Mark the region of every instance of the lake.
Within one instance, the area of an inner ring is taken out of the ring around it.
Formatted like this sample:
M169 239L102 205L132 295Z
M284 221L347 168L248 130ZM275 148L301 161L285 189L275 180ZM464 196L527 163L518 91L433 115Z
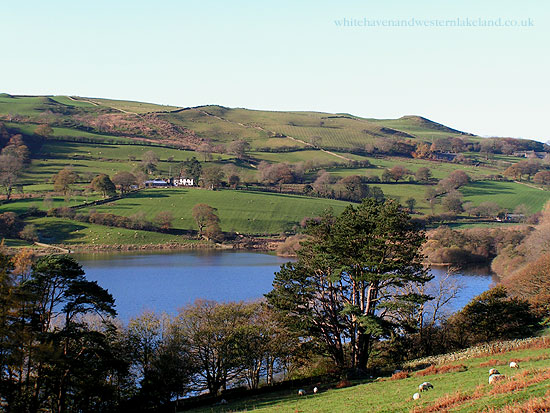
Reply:
M234 301L258 299L271 290L274 274L288 259L265 253L206 250L180 252L95 254L75 254L75 258L80 262L89 280L96 281L113 295L120 318L126 321L146 310L175 314L180 307L193 302L198 298L220 301ZM473 269L451 276L463 286L459 296L453 304L453 309L460 309L473 297L488 289L493 281L493 277L487 269ZM438 278L445 274L445 269L433 269L432 273Z

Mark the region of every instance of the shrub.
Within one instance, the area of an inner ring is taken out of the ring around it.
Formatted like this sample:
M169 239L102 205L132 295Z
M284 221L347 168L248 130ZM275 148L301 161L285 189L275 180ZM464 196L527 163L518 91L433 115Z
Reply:
M35 242L39 239L37 230L35 225L31 224L27 224L19 233L19 237L23 239L31 242Z

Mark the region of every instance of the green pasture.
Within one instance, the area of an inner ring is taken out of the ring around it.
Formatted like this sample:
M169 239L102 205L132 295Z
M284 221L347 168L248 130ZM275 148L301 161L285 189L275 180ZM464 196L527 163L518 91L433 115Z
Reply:
M106 144L48 141L41 148L38 156L42 157L48 155L56 157L64 157L71 160L75 157L90 157L100 159L113 159L127 161L132 158L138 161L142 159L144 153L151 151L155 153L161 161L166 161L169 157L173 157L173 162L181 162L194 156L201 160L202 154L192 151L169 148L144 145L126 145ZM223 159L231 159L232 156L224 154L215 154L216 157L220 156Z
M129 216L142 211L148 219L153 219L156 214L162 211L170 211L174 216L174 229L197 229L191 213L193 207L199 203L205 203L217 209L217 213L220 218L222 231L234 231L242 233L261 234L275 234L291 229L305 217L317 216L328 208L332 208L336 213L340 213L348 204L347 202L294 195L237 190L221 190L215 191L193 188L185 189L177 188L143 190L118 201L93 208L100 212L110 212L118 215Z
M486 201L496 202L499 206L512 210L519 205L523 204L527 206L531 212L539 212L550 199L550 191L531 187L524 184L513 182L487 181L474 182L460 189L466 202L472 202L476 205Z
M105 142L109 143L116 142L122 142L135 145L136 141L129 138L121 137L110 135L99 134L83 131L76 129L60 127L52 127L53 132L51 136L48 137L48 140L63 140L64 138L69 140L80 139L85 139L91 141L95 141L99 143ZM38 126L37 124L25 124L9 122L5 122L6 127L24 134L30 135L34 134L35 130Z
M495 385L488 385L488 370L492 367L481 367L481 363L494 359L495 365L501 373L509 377L525 375L527 381L538 373L550 370L550 359L548 359L548 349L514 351L489 357L465 359L449 364L465 366L466 371L442 373L418 377L412 372L411 377L398 380L376 379L353 383L351 387L339 389L334 388L335 383L319 384L320 392L316 394L311 393L314 385L301 387L306 391L306 396L297 396L298 388L256 396L249 396L244 399L234 401L222 406L210 406L192 411L199 412L235 412L239 411L282 412L409 412L416 408L427 408L441 398L454 395L458 392L471 396L477 388L479 397L472 397L468 400L452 404L447 411L460 412L478 412L490 407L497 409L510 404L523 402L531 398L544 396L548 390L548 382L544 381L521 387L514 391L506 391L490 394ZM428 380L435 388L427 392L423 392L419 400L413 400L412 395L418 391L418 385ZM512 358L530 358L535 359L539 357L544 359L522 362L520 370L509 369L508 363Z
M109 227L65 219L48 217L27 220L26 222L32 224L36 225L39 235L40 241L45 243L56 244L95 245L127 245L134 244L138 245L151 244L155 245L176 242L184 242L189 243L194 241L185 240L180 236L147 231L133 230L122 228Z

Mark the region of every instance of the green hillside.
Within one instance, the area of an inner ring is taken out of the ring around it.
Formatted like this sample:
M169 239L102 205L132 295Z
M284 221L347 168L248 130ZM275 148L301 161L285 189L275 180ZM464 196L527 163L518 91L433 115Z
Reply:
M21 134L31 156L13 188L15 199L5 203L0 195L0 212L25 213L32 206L44 211L52 207L74 206L100 198L101 194L91 192L90 183L95 176L104 173L112 177L121 171L139 174L142 184L145 179L174 177L186 170L184 163L195 156L203 170L220 168L223 190L175 189L159 192L143 190L124 199L97 207L98 211L127 216L143 211L150 220L160 211L171 211L175 217L174 227L177 231L195 228L190 211L196 203L207 203L218 209L222 230L260 235L299 231L298 223L306 216L316 216L329 206L339 213L352 197L344 195L348 187L340 179L354 175L361 177L362 185L379 186L387 198L392 198L403 204L414 202L414 213L421 217L446 212L442 200L446 193L439 193L436 202L429 202L426 194L457 169L467 173L472 182L460 188L463 200L476 206L489 200L508 212L523 204L532 213L539 211L550 198L549 185L535 184L531 173L518 183L503 175L507 167L527 159L502 152L483 154L480 143L484 139L451 128L420 116L404 116L398 119L371 119L340 113L267 111L225 107L214 105L185 108L130 101L70 96L18 96L0 93L0 149L14 135ZM426 147L440 139L448 144L460 137L464 142L460 162L452 162L433 155L417 158L416 145ZM68 166L79 176L66 195L53 192L53 176ZM75 237L76 230L70 224L51 239L60 242L87 242L91 237ZM266 165L283 164L289 166L285 176L270 178ZM152 152L157 159L153 170L144 175L142 161ZM35 222L41 236L53 229L46 216ZM388 169L403 167L407 172L397 182L388 177ZM515 140L514 145L523 148L544 149L541 143ZM323 170L329 173L328 190L314 183ZM248 147L240 154L231 148L234 141L247 141ZM421 168L428 168L431 178L418 181L414 175ZM464 212L454 224L477 225ZM229 189L231 176L238 176L238 191ZM151 235L150 242L171 241L158 235ZM547 171L549 163L540 160L538 169ZM108 242L116 243L117 237L108 236ZM386 143L395 149L381 149ZM52 128L44 133L44 124Z
M550 362L549 343L546 339L523 350L499 352L490 355L472 356L457 361L437 364L429 370L411 371L408 378L400 378L407 374L396 375L394 379L382 378L353 383L351 387L336 389L334 383L319 385L321 391L317 394L312 393L313 384L304 388L307 392L306 396L301 397L297 395L298 388L259 396L251 396L219 407L213 406L192 411L201 412L228 412L247 411L270 412L399 412L463 412L500 411L505 407L509 408L505 411L530 412L544 412L550 409L548 386L550 382ZM506 380L493 384L488 384L489 368L496 368L506 376ZM418 385L426 381L433 383L434 389L421 393L420 400L413 400L412 395L418 391ZM519 360L520 370L511 369L508 365L511 360ZM528 410L529 406L541 405L546 409Z
M463 136L464 133L418 117L405 117L395 120L382 120L368 119L346 114L335 114L315 112L282 112L227 108L219 106L205 106L183 109L177 107L138 102L117 100L68 96L14 96L3 93L0 97L0 116L9 121L21 116L27 119L15 119L20 123L27 121L38 123L48 121L58 127L70 123L82 132L89 132L97 126L78 124L83 122L83 116L90 115L126 116L134 121L151 127L151 119L136 117L136 115L155 114L155 122L163 122L193 131L196 136L216 142L226 142L237 139L244 139L250 142L254 148L274 148L285 146L298 148L304 147L304 143L288 138L289 137L327 147L350 148L362 147L377 138L397 138L430 141L437 137ZM122 128L114 128L115 135L130 135ZM56 130L55 136L64 136L68 132ZM122 124L125 120L117 117L118 122ZM101 130L93 130L96 134L101 134Z
M157 213L163 210L169 210L175 216L174 229L197 229L191 214L193 206L199 203L205 203L218 209L222 230L258 234L277 234L284 231L292 230L292 226L297 226L304 217L318 216L328 208L332 208L336 213L340 213L348 204L347 202L318 198L311 198L302 196L241 190L237 191L228 190L214 191L191 188L187 189L174 188L170 189L154 189L144 190L115 202L93 208L98 212L110 212L118 215L129 216L141 211L146 214L146 218L152 219Z

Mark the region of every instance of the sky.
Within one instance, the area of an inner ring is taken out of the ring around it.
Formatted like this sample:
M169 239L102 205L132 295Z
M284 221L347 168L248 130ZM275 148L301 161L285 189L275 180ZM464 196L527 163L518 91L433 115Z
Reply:
M546 0L500 1L442 0L433 1L365 0L360 1L214 0L96 0L92 1L58 0L2 0L0 34L4 46L0 64L0 92L19 94L73 95L143 101L187 107L208 104L271 110L301 110L345 113L374 118L395 118L405 115L420 115L455 128L484 136L510 136L550 141L547 117L550 111L550 47L550 3Z

